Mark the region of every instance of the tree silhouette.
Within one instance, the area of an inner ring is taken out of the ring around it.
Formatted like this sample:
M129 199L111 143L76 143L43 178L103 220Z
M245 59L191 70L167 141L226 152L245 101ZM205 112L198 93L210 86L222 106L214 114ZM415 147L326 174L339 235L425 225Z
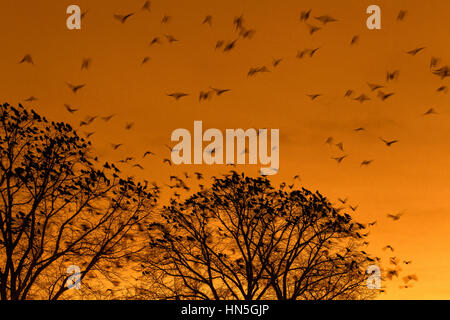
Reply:
M156 203L158 192L128 178L119 178L120 171L114 164L106 163L102 166L93 155L90 143L79 137L70 125L59 122L50 122L33 111L29 111L20 105L16 108L4 103L0 110L0 299L57 299L68 290L67 282L71 274L66 271L70 265L77 265L84 294L90 290L83 280L89 274L96 278L96 273L113 282L114 269L120 268L120 260L128 259L140 249L138 241L131 241L134 233L146 222Z
M222 178L215 178L211 188L200 191L184 201L172 199L170 205L164 208L161 221L150 226L150 245L146 258L141 261L143 277L147 284L137 288L141 298L164 299L243 299L247 300L268 299L360 299L372 297L375 291L367 289L365 270L374 260L360 248L367 236L364 225L353 221L351 216L333 207L331 203L318 192L313 193L305 189L297 190L292 186L282 185L275 189L267 178L250 178L232 171Z

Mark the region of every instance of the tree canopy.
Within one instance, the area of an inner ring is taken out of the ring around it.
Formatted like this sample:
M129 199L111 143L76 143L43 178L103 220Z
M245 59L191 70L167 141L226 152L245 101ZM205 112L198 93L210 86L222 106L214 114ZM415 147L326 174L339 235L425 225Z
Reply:
M143 246L132 238L135 233L141 231L156 205L159 191L129 178L123 178L118 168L112 163L100 164L92 150L90 142L80 137L70 125L60 122L51 122L36 113L21 106L15 107L3 103L0 107L0 299L58 299L68 290L67 282L71 275L66 269L72 265L79 267L80 280L93 273L113 281L111 266L121 260L127 260ZM88 292L89 287L85 286L83 292Z
M141 255L143 276L148 285L139 289L143 297L158 299L241 299L249 300L268 299L306 299L310 300L329 299L362 299L371 297L374 293L367 288L366 268L375 260L361 249L367 236L366 226L353 220L349 214L334 206L318 192L314 193L306 189L296 189L292 186L273 187L268 179L263 177L252 178L236 172L232 172L224 177L214 179L211 187L198 192L183 201L175 198L164 208L161 221L152 224L149 232L150 246L145 257Z

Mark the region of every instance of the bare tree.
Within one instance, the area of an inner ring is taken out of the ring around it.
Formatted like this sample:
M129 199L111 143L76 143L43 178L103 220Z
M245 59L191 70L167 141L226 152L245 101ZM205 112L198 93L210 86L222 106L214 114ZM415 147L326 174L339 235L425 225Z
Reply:
M4 103L0 108L0 299L59 299L68 289L67 282L73 274L66 272L71 264L79 267L79 278L83 283L83 294L87 293L90 286L84 284L89 278L93 278L93 282L102 282L101 277L113 281L122 260L129 260L133 254L140 250L139 242L131 238L145 224L156 203L158 191L152 190L130 178L123 179L119 177L120 171L114 164L106 163L102 166L92 154L90 143L79 137L70 125L59 122L50 122L33 111L29 111L20 105L16 108ZM68 292L68 297L74 296ZM74 293L78 290L69 290Z
M353 221L350 215L336 208L318 192L313 193L305 189L297 190L292 186L288 187L284 184L277 188L272 187L268 179L262 177L252 178L234 172L221 178L214 178L212 187L199 192L184 201L172 199L171 204L163 209L163 220L150 226L150 245L146 257L142 259L143 284L137 292L143 297L157 299L243 299L247 300L270 299L360 299L372 297L373 293L366 286L366 268L374 260L360 248L367 236L364 225Z

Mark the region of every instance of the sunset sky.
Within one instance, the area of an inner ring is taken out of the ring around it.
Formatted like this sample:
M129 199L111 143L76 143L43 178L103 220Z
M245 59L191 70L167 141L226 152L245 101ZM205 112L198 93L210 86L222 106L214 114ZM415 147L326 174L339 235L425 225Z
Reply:
M338 205L338 198L348 198L351 205L359 205L353 217L364 223L378 221L371 229L369 251L384 257L397 256L403 260L412 260L411 265L402 265L403 274L417 274L419 280L412 288L400 289L401 280L393 282L382 299L450 299L450 169L450 114L449 95L436 89L449 83L430 72L431 57L440 57L439 68L450 63L450 44L448 40L450 2L443 0L398 0L394 1L334 0L240 0L215 1L207 0L153 0L149 12L141 9L145 0L68 0L26 1L1 0L0 5L0 100L14 105L20 102L53 120L69 122L76 127L88 116L116 114L108 123L98 118L90 125L79 128L80 135L95 131L91 139L100 157L105 160L120 160L128 155L140 159L148 149L157 154L140 161L145 170L129 169L130 174L162 184L169 183L169 175L197 171L204 172L206 177L226 172L227 166L189 165L169 166L161 161L171 155L165 145L175 145L169 140L173 129L184 128L193 131L193 120L203 120L203 128L269 128L280 129L280 171L270 178L274 183L291 182L294 175L300 175L302 185L311 190L318 190ZM79 5L85 16L80 30L68 30L66 8L73 4ZM381 30L368 30L366 8L374 3L381 7ZM241 14L244 19L244 27L257 31L251 39L242 39L235 31L233 19ZM212 87L232 90L199 103L198 95ZM300 21L300 12L312 9L309 24L323 28L311 36L305 23ZM232 41L238 38L236 47L228 52L214 49L218 40ZM271 72L248 77L249 68L266 66ZM320 48L312 57L296 58L298 50ZM237 166L250 175L258 175L259 165ZM324 25L313 17L329 15L339 20ZM400 70L398 79L386 83L386 72ZM134 13L123 25L112 15ZM378 90L396 93L384 101L377 97ZM177 101L166 94L184 92L190 95ZM65 84L87 84L75 94ZM353 99L363 93L372 99L361 104ZM32 56L34 64L18 63L27 53ZM405 212L399 221L392 221L386 215ZM80 69L84 58L92 59L88 70ZM396 249L391 255L380 249L388 244ZM405 53L418 47L426 47L415 56ZM379 138L400 141L387 147ZM396 21L400 10L408 11L403 21ZM201 23L207 15L212 15L212 26ZM372 92L367 83L386 86ZM171 35L180 41L170 44L164 35ZM274 58L284 58L276 68L271 64ZM64 104L80 110L70 115ZM111 148L111 143L124 143L117 151ZM154 37L159 37L162 43L149 46ZM350 99L343 96L348 89L355 91ZM331 157L348 156L339 164ZM363 160L374 160L369 166L359 166ZM358 44L350 45L351 38L359 36ZM424 116L425 112L432 108L438 113ZM329 136L334 138L331 146L324 143ZM167 23L161 24L164 15L172 17ZM312 101L307 94L322 94ZM126 123L135 123L131 130L125 130ZM334 145L343 142L343 153ZM25 102L32 95L39 100ZM142 65L145 56L150 60ZM356 132L362 126L366 131Z

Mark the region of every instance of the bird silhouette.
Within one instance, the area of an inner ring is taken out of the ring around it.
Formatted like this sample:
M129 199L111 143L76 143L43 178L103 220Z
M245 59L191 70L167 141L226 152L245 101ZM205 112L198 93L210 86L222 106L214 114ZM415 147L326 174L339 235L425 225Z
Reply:
M300 14L300 21L306 21L310 18L311 12L312 10L310 9L306 11L302 11Z
M72 90L73 93L76 93L81 89L85 87L85 84L75 85L68 83L66 83L68 87Z
M224 93L229 92L232 90L230 89L222 89L210 87L216 94L218 96L222 95Z
M166 34L165 36L169 43L172 43L180 41L178 40L174 37L172 35L168 35Z
M69 113L73 113L79 110L74 108L73 108L68 104L64 104L64 105L66 109Z
M19 64L26 63L28 63L34 65L34 63L31 55L30 54L26 54L19 62Z
M275 68L276 67L280 64L283 59L281 58L276 58L278 59L273 58L272 60L272 64Z
M85 69L88 70L90 66L91 62L91 59L90 58L86 58L82 60L81 69L81 70Z
M435 90L438 92L447 93L448 91L448 87L444 85L439 87Z
M107 122L116 115L114 114L113 114L106 116L100 118L103 120L106 122Z
M321 28L310 24L306 23L306 25L308 29L309 34L312 35L317 32L321 30Z
M155 44L161 44L160 38L158 37L154 37L151 41L149 45L151 46Z
M134 13L131 13L123 15L115 14L113 16L114 18L119 21L123 24L132 16L134 15Z
M145 2L143 6L142 5L142 10L150 11L151 7L151 2L148 0L146 1Z
M437 113L434 108L431 108L427 110L423 115L425 116L434 114L438 114Z
M39 99L33 96L31 96L29 97L23 101L30 102L36 101Z
M331 158L334 160L339 164L348 156L346 155L342 155L344 156L336 157Z
M367 166L371 164L374 160L363 160L360 165L361 166Z
M228 41L224 46L224 47L223 51L226 52L230 51L234 48L235 48L236 43L238 39L236 39L232 41Z
M400 72L398 70L394 70L396 71L390 72L388 71L386 75L386 80L387 82L398 79Z
M367 84L371 90L371 91L375 91L376 90L384 87L383 85L368 83Z
M144 158L149 155L154 155L156 154L150 151L146 151L143 156L143 158Z
M386 144L386 146L390 147L392 145L399 142L397 141L399 140L391 140L389 141L384 139L380 137L379 138L380 140Z
M203 20L202 24L209 24L207 25L212 26L212 17L211 15L207 15Z
M405 52L408 54L414 56L418 54L420 52L426 48L427 47L421 47Z
M356 35L354 36L353 36L350 42L350 45L354 45L358 43L359 41L359 37L360 36Z
M189 95L189 94L181 92L177 92L168 94L167 95L171 97L172 97L176 100L178 100Z
M161 20L161 24L166 24L170 22L171 20L171 16L165 15L164 15Z
M324 16L320 16L314 17L314 18L324 24L324 25L332 22L337 22L338 20L328 15L322 15Z
M119 143L121 144L111 144L111 147L114 149L112 150L116 150L124 144Z
M343 142L340 142L336 144L336 148L337 146L341 151L345 151L344 150Z
M361 104L365 102L366 101L372 100L369 97L364 94L361 94L361 95L353 99L356 101L359 101Z
M313 101L320 97L321 96L323 95L321 94L307 94L307 98L308 97Z
M402 211L401 213L395 214L387 214L387 217L393 220L394 221L398 221L404 213Z
M397 16L397 20L400 21L404 20L405 16L406 18L407 11L405 10L400 10Z

